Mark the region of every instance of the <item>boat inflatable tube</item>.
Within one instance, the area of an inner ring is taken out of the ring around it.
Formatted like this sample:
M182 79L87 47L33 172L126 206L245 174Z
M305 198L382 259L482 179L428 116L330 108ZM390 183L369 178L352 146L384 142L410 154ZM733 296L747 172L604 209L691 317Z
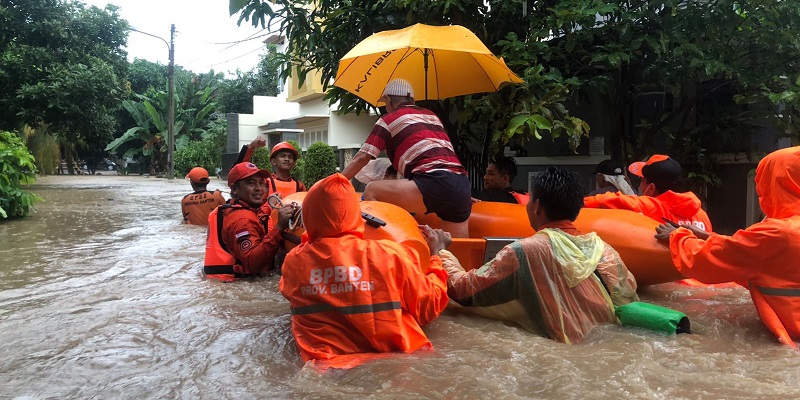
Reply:
M595 232L619 253L627 268L635 277L639 287L674 281L685 278L673 265L668 246L654 239L655 229L659 222L641 214L628 210L583 208L573 224L584 233ZM469 220L469 240L483 240L487 238L522 238L532 236L535 232L529 222L525 205L484 201L472 204L472 210ZM479 267L483 264L482 254L472 257L475 247L469 243L461 243L465 239L454 239L449 250L459 259L466 270ZM433 214L415 215L417 222L429 225L434 228L441 228L441 220Z
M417 252L420 264L424 271L427 271L430 261L430 252L427 242L420 232L417 222L407 211L393 204L376 201L358 201L365 221L365 230L364 235L365 239L382 240L388 240L411 247ZM307 192L296 192L281 200L284 204L295 203L302 205ZM292 229L287 229L284 233L300 239L305 231L303 224L298 224ZM287 252L298 244L284 239L284 247ZM277 218L277 211L273 209L270 218ZM356 200L360 199L362 193L356 193Z
M642 302L630 302L632 303L616 307L616 314L622 326L628 326L644 328L669 334L690 333L690 322L687 316L682 312L653 304Z

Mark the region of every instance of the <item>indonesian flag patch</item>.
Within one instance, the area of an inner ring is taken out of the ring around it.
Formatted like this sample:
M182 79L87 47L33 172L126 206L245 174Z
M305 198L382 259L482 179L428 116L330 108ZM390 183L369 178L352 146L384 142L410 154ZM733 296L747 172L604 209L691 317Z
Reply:
M250 232L246 229L235 234L236 239L239 245L240 251L246 251L252 247L252 243L250 239Z

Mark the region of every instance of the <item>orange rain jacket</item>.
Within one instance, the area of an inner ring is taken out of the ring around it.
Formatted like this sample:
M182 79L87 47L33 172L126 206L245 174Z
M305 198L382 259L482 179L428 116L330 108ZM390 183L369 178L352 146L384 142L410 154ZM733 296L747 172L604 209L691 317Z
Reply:
M208 215L218 206L225 204L226 201L219 190L213 192L206 190L202 190L188 194L183 197L181 204L183 219L185 223L196 225L208 225Z
M638 301L636 280L627 269L617 252L593 233L582 235L571 222L564 220L547 223L534 235L506 246L489 262L480 268L466 272L450 252L442 252L443 264L449 275L448 287L450 297L473 313L491 318L515 322L527 330L560 342L570 344L580 342L597 324L616 323L615 306Z
M279 289L290 302L292 313L292 330L303 361L317 360L316 365L322 367L351 368L373 357L363 353L408 352L432 347L421 327L435 319L448 305L446 275L439 256L431 256L428 271L422 270L415 249L387 240L367 240L363 238L365 227L353 186L342 174L335 174L317 183L305 197L302 210L308 240L290 251L283 265Z
M701 202L693 192L680 193L667 191L655 197L647 196L625 195L619 192L607 193L584 197L584 207L591 208L624 209L639 212L661 223L665 223L664 217L680 224L690 224L707 231L712 232L712 227L709 217L701 207Z
M800 271L797 267L797 262L800 258L800 147L793 147L772 152L758 164L755 180L761 208L766 216L764 220L736 233L732 236L713 234L706 240L697 239L688 229L678 228L670 234L670 248L674 264L683 275L710 283L730 281L742 282L749 290L755 306L763 322L778 337L779 341L793 347L797 347L793 340L800 340Z

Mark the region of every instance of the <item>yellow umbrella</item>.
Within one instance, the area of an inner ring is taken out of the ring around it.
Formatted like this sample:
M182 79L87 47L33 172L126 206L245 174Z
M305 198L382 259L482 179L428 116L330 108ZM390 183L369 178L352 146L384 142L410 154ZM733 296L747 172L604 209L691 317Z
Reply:
M365 39L353 48L341 59L334 85L350 92L376 106L388 81L397 78L407 79L414 88L416 100L442 99L461 95L496 91L503 82L522 83L521 79L508 68L502 59L494 56L482 42L469 30L461 26L434 26L418 24L403 29L379 32Z

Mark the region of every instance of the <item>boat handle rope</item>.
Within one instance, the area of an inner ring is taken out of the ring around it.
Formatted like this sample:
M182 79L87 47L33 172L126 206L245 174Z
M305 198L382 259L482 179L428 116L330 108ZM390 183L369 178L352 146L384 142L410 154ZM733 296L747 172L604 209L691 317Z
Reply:
M303 221L302 208L300 205L295 202L291 202L296 208L296 210L290 218L289 221L289 230L294 230L297 226L304 227ZM279 193L274 193L268 197L267 202L272 209L280 209L283 205L282 200Z

